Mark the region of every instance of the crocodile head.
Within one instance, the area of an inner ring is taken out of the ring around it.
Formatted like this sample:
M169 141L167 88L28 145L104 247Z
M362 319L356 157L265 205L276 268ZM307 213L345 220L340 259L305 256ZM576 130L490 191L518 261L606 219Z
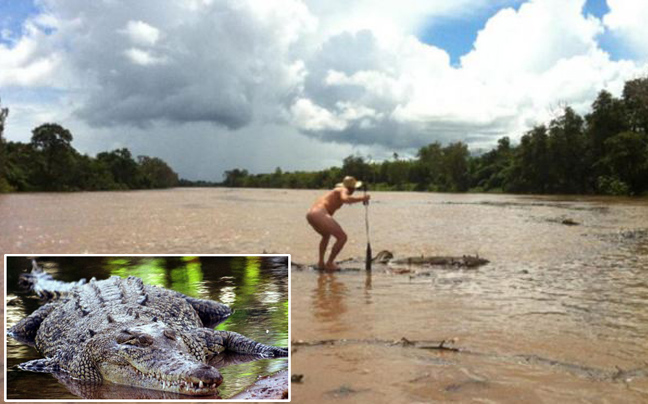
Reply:
M155 322L149 324L125 327L107 333L97 334L88 345L89 357L94 369L91 371L100 373L94 378L119 384L193 395L203 395L214 394L222 381L222 377L216 368L203 363L204 351L201 342L189 333L174 329L160 322ZM75 368L71 370L72 375L84 380L83 369L88 368L87 363L77 362Z

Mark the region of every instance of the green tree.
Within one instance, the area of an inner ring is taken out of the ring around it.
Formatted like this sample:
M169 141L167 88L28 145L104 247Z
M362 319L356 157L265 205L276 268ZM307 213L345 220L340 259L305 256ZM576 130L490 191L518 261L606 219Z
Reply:
M318 187L325 188L329 189L334 187L341 179L343 175L343 170L339 167L331 167L321 172L321 174L317 176Z
M623 100L627 113L630 130L648 135L648 77L628 81L625 84L623 94Z
M543 124L534 128L521 137L521 142L514 156L508 188L513 192L532 193L546 193L551 182L550 169L551 163L549 153L547 128Z
M176 186L178 183L178 175L162 160L155 157L139 156L138 159L142 181L142 185L147 188L168 188Z
M129 151L125 148L99 154L94 158L78 153L71 144L73 137L70 131L58 124L48 123L33 129L30 143L8 142L0 138L2 158L0 162L1 173L0 180L9 185L2 187L18 191L65 191L88 190L134 189L142 187L163 187L174 186L178 181L177 175L162 159L145 157L140 160L140 164L134 161ZM6 111L0 114L3 125Z
M104 152L97 154L96 159L106 166L111 173L115 182L120 188L127 189L135 189L140 188L142 184L142 180L137 162L133 158L130 151L126 148L119 149L116 149L110 152Z
M424 190L436 191L441 183L441 179L443 174L442 170L444 154L441 144L436 142L420 148L417 154L418 161L415 164L415 168L414 179L420 184L419 189Z
M104 162L86 155L81 155L77 160L78 173L77 176L78 182L77 184L79 189L91 191L108 190L115 190L121 188L115 181L109 168Z
M452 192L464 192L468 190L470 183L470 179L468 173L468 163L469 153L467 145L461 142L458 142L450 144L443 149L443 165L442 163L444 190Z
M36 191L41 190L37 185L40 180L41 171L44 164L42 154L34 150L33 145L17 142L6 142L6 178L11 188L17 191Z
M555 193L582 193L590 191L588 175L591 164L587 150L587 141L583 129L584 121L571 107L566 107L562 115L550 122L548 143L550 158L550 173L551 183L547 184L546 190Z
M34 150L42 154L43 157L39 175L34 184L40 189L45 190L65 190L69 189L69 185L73 180L75 152L71 145L73 137L69 130L56 123L48 123L39 126L32 131L31 144Z
M594 172L594 177L603 174L602 169L599 165L606 152L605 147L605 141L611 137L630 129L624 104L620 99L613 97L608 91L601 91L592 105L592 111L586 115L586 134L589 146L590 158Z
M246 178L247 178L249 174L247 170L243 169L243 170L236 168L237 169L229 170L225 171L223 175L224 177L223 185L229 187L239 187L244 186L244 182Z
M274 188L282 188L283 186L283 180L282 182L283 173L282 169L280 167L276 167L275 171L274 172L270 177L268 186Z
M642 133L628 131L619 134L607 140L605 145L608 151L604 159L605 164L609 167L615 178L627 185L631 193L635 194L639 194L643 191L648 189L648 143Z
M406 190L412 164L408 161L395 159L394 161L385 161L382 165L384 169L384 175L388 184L392 186L396 190Z
M365 161L363 157L359 156L350 155L343 160L342 171L343 175L347 176L353 176L357 178L366 180L370 176L371 170L369 164ZM342 180L340 177L337 181L338 182Z
M5 140L3 136L6 118L7 118L9 110L6 108L2 108L0 102L0 192L7 192L11 190L11 187L8 182L6 177L7 173L7 158Z
M498 140L498 144L496 148L474 159L474 163L472 183L478 190L489 191L487 190L502 191L506 190L510 170L514 151L508 137L503 137Z

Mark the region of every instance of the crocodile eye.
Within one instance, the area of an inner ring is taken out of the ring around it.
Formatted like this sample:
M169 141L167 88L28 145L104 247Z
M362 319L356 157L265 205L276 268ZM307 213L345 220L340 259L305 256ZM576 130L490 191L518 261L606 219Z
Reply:
M134 337L128 333L122 332L116 338L117 343L122 344L127 343L128 341L133 339Z
M165 329L163 332L164 336L172 340L176 340L176 334L174 330L170 329Z
M145 345L149 345L153 342L151 337L150 337L147 335L140 335L138 338L138 340L139 344L145 346Z

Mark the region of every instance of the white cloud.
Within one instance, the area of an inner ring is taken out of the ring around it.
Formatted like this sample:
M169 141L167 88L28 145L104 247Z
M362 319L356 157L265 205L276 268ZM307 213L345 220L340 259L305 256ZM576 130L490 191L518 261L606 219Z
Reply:
M537 74L547 70L561 59L584 54L596 48L595 36L603 31L598 19L584 17L581 13L585 0L531 0L520 7L518 11L506 9L500 11L488 21L484 29L478 34L473 51L461 58L461 63L464 68L482 77L517 75L528 73Z
M165 62L165 58L156 56L147 51L141 49L135 48L130 48L124 52L127 58L137 65L148 66L152 65L161 64Z
M49 85L56 85L54 75L61 62L61 56L59 52L43 48L42 44L48 41L46 34L42 32L41 27L29 21L25 27L25 34L10 45L0 43L0 87L14 85L27 87Z
M305 94L313 103L338 118L338 101L367 106L385 118L368 131L349 118L341 129L317 135L337 142L345 138L351 142L416 147L435 140L495 139L504 135L518 138L533 124L544 123L559 104L571 104L581 112L585 112L599 91L604 88L618 92L626 80L640 73L645 67L632 62L614 62L599 47L595 39L604 30L600 20L582 15L584 0L530 0L518 9L503 9L491 18L479 33L472 51L461 58L461 67L451 67L448 55L441 49L426 45L407 35L385 39L369 31L360 31L353 35L344 33L331 37L322 47L322 52L306 63L310 74L306 82ZM321 117L325 111L318 111Z
M339 131L344 130L347 126L346 121L325 109L315 104L311 100L301 98L296 100L294 104L290 107L293 123L300 129L307 131L321 131L326 130Z
M321 34L325 36L337 35L343 32L353 33L364 30L371 30L376 36L386 40L404 35L415 34L423 27L438 18L448 17L455 18L464 17L477 13L493 0L382 0L378 2L374 0L304 0L311 12L318 17L321 27Z
M637 55L645 60L648 60L648 2L644 0L606 0L611 11L603 17L604 25L624 40L634 50Z
M315 104L309 99L300 98L290 107L290 111L292 118L292 124L297 128L303 131L314 133L325 131L339 132L343 131L353 124L359 125L363 129L367 129L374 128L379 121L383 119L383 115L375 110L361 104L346 102L337 102L332 112Z
M120 31L126 34L132 42L138 45L151 46L156 44L160 37L160 31L156 28L142 21L134 21L129 21L124 29Z
M608 83L604 80L624 80L617 75L595 76L585 74L567 66L591 67L595 70L603 64L611 70L616 70L618 66L607 58L597 46L595 38L601 31L600 23L594 19L584 17L581 12L585 0L533 0L522 5L519 10L503 9L491 18L479 33L472 51L461 58L461 67L449 72L438 80L422 77L413 96L397 111L400 119L426 120L431 121L437 120L468 124L489 125L498 132L520 131L517 116L535 115L540 123L550 107L560 102L580 101L584 94L591 98Z

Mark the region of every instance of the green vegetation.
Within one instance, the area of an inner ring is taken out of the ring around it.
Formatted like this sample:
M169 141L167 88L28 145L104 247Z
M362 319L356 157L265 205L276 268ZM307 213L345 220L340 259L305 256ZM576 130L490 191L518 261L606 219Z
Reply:
M44 124L34 129L30 143L8 142L1 136L8 110L0 108L0 192L21 191L86 191L166 188L178 185L178 176L162 159L140 155L135 162L129 150L125 148L100 153L94 158L81 154L75 150L71 144L73 137L69 130L55 123Z
M352 175L370 182L373 190L404 190L450 192L506 192L510 193L642 195L648 192L648 77L627 81L621 98L616 98L606 91L601 91L593 103L591 112L582 117L569 107L565 107L560 115L546 125L536 126L522 136L519 145L513 146L508 137L501 138L493 150L478 156L471 156L465 143L459 142L444 146L436 142L420 148L414 159L403 160L395 153L393 159L381 162L372 162L360 156L350 156L344 159L342 168L335 167L315 172L283 172L279 167L272 174L252 174L240 169L225 171L223 185L233 187L294 188L332 188L345 175ZM197 185L185 182L184 186Z
M132 275L141 278L146 284L163 287L174 290L189 296L201 298L201 297L208 298L208 296L201 296L200 286L203 285L203 271L201 265L200 259L196 257L184 256L186 257L161 257L129 258L111 257L106 259L103 265L111 273L109 274L125 278Z
M1 102L0 104L0 193L10 191L11 187L6 179L6 161L5 142L3 136L5 121L8 114L8 108L1 108Z
M236 168L225 172L221 183L181 180L166 163L158 158L140 156L135 162L129 150L124 148L98 154L95 158L80 154L71 146L72 134L58 124L44 124L35 129L30 143L6 142L1 136L8 110L0 108L0 192L14 191L59 191L141 189L174 187L213 186L267 188L332 188L345 175L352 175L370 182L373 190L431 191L442 192L497 192L520 193L639 195L648 193L648 77L627 81L621 97L617 98L602 90L593 103L591 112L582 117L569 107L565 107L561 114L547 124L536 126L523 135L518 145L512 145L508 137L501 138L495 148L481 155L471 155L466 144L459 142L443 145L436 142L420 148L414 159L401 159L395 152L392 160L374 162L357 155L344 158L342 166L311 172L284 172L279 168L269 174L250 174L247 170Z

